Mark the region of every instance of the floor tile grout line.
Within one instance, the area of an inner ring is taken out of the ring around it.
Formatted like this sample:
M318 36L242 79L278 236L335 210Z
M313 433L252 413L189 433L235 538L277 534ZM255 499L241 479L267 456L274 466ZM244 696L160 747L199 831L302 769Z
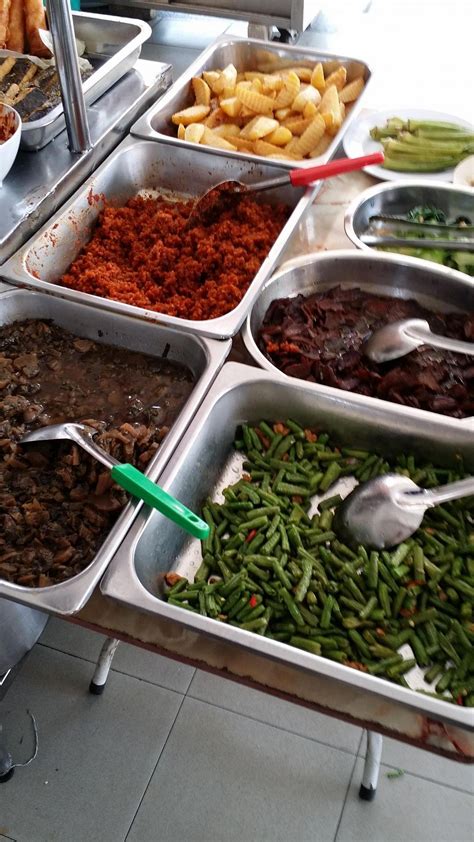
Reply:
M186 690L176 689L150 680L124 671L111 666L110 671L120 675L123 675L143 682L151 686L157 687L177 693L185 696L194 676L191 677L189 684ZM77 659L93 665L97 662L74 653L68 652L45 643L38 642L38 645L51 650Z
M245 713L215 703L208 700L187 694L187 698L216 708L261 724L267 725L285 733L290 734L317 744L357 757L358 747L355 752L342 747L336 746L298 732L267 721L261 718ZM318 712L314 712L318 715L325 715ZM359 740L358 746L361 745Z
M194 678L198 670L194 666L192 675L189 681L188 687L187 688L185 694L187 697L190 688L192 684Z
M346 805L349 793L354 779L357 762L359 758L359 753L363 738L364 740L365 731L363 731L359 739L358 752L355 757L351 773L346 790L341 810L337 824L333 842L337 842L337 838L341 824L343 815Z
M159 754L156 762L137 807L127 832L124 838L124 842L126 842L142 804L150 785L152 779L157 769L162 756L165 750L185 700L187 696L183 695L181 702L172 723L165 741Z

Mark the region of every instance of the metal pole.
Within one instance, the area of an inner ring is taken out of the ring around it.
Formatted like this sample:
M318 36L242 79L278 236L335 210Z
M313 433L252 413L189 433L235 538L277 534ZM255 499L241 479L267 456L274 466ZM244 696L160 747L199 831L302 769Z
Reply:
M52 36L57 69L60 85L70 149L72 153L83 153L91 148L91 142L76 48L71 10L68 0L47 0L47 6L48 20Z
M362 781L360 788L359 796L362 800L371 801L375 796L379 774L382 750L382 735L367 730L367 748Z

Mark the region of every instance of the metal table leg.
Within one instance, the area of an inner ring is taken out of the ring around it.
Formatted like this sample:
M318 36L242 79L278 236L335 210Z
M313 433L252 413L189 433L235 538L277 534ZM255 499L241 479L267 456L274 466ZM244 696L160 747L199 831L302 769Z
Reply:
M102 647L92 679L89 686L89 692L95 695L99 695L103 693L114 655L120 641L116 639L109 637L105 641Z
M380 767L383 740L381 735L375 732L367 731L367 747L363 775L359 793L360 798L367 801L371 801L375 797Z

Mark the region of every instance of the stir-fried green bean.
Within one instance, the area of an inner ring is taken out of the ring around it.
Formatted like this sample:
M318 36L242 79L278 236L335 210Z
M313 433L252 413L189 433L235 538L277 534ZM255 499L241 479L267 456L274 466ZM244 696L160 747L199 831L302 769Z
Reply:
M474 501L471 497L427 511L421 528L410 538L389 552L368 552L364 547L352 548L341 542L331 526L341 495L330 491L340 478L352 474L361 482L386 471L397 471L428 487L463 477L461 461L458 472L416 462L412 455L402 456L392 463L361 449L333 447L327 434L310 432L293 420L273 425L264 420L257 425L245 424L237 432L236 447L245 453L244 477L224 490L224 503L206 502L202 510L211 534L202 544L203 559L192 583L174 574L165 596L169 603L270 638L409 687L404 675L417 665L425 671L425 682L436 696L474 707ZM316 510L311 501L315 494L324 495Z

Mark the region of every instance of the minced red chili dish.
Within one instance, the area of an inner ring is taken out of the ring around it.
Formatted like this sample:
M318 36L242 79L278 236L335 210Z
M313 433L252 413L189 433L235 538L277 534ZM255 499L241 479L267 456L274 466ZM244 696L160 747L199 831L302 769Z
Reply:
M241 300L289 216L292 209L283 205L260 204L249 198L243 198L232 208L223 211L215 221L205 226L198 223L188 229L186 223L194 204L193 200L173 201L160 197L137 196L119 208L106 205L100 216L91 240L80 253L59 283L70 288L181 318L203 320L219 317L234 309Z

